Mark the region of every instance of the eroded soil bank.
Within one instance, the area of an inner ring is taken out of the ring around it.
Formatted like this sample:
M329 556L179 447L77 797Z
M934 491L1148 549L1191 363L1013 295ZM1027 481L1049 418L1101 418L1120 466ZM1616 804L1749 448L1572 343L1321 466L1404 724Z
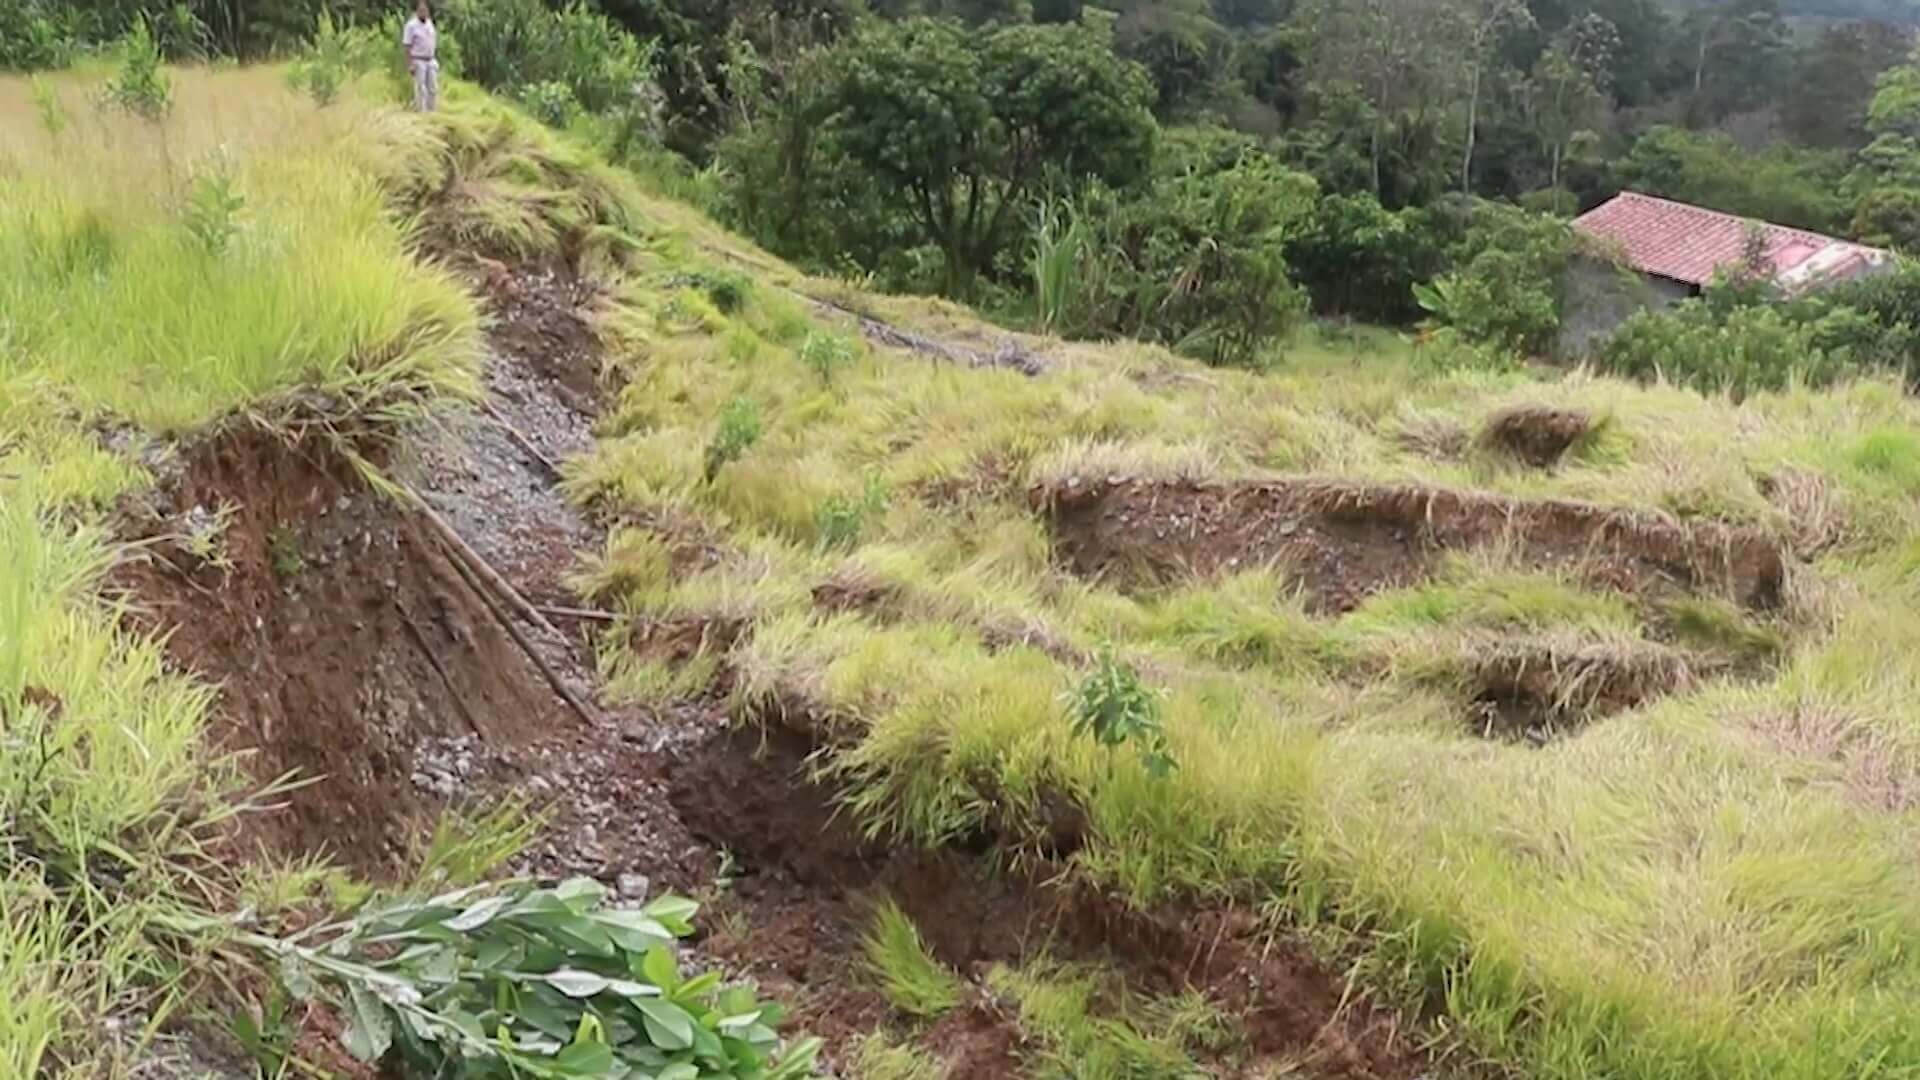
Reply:
M1130 994L1165 995L1196 988L1244 1028L1244 1037L1205 1065L1218 1075L1244 1075L1281 1064L1326 1077L1415 1077L1434 1067L1401 1018L1351 997L1342 975L1242 911L1182 907L1139 913L1078 882L1065 863L1008 869L991 849L922 851L867 842L833 809L832 792L808 782L805 737L789 731L733 728L718 693L660 709L612 704L599 691L593 638L607 626L566 583L579 555L603 544L606 524L581 513L557 489L564 460L590 448L602 393L600 351L589 317L598 295L561 265L519 266L447 257L468 273L493 314L484 401L413 433L396 450L315 424L270 431L238 424L181 447L156 491L122 509L121 531L146 551L113 575L146 626L167 634L170 659L218 685L217 746L241 754L257 784L290 774L304 781L275 812L248 816L235 843L278 853L321 853L375 879L396 879L418 862L423 838L445 807L519 797L545 816L545 827L512 869L549 878L585 873L630 897L672 888L708 901L699 950L795 1005L795 1027L829 1037L829 1061L843 1066L862 1035L902 1025L858 964L874 900L889 895L917 924L937 958L971 980L971 998L913 1040L950 1062L952 1078L1012 1076L1043 1049L981 981L991 966L1037 959L1097 963L1123 976ZM340 453L344 441L417 498L375 489Z

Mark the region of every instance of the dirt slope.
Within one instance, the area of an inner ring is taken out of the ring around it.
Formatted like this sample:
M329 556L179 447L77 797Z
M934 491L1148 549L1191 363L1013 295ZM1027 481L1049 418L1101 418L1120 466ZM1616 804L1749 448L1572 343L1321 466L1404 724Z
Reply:
M564 460L589 448L600 396L600 350L588 318L597 295L563 265L506 266L486 259L446 256L475 283L493 316L484 401L411 438L398 453L364 440L360 449L432 508L431 515L371 488L316 430L304 436L235 426L180 449L179 462L151 497L124 510L122 531L149 553L115 572L145 624L168 635L171 659L219 684L219 745L246 752L257 782L292 772L307 781L278 812L250 817L238 842L284 852L321 852L376 879L404 873L442 807L517 794L550 816L518 868L545 877L587 873L631 895L672 887L710 900L704 950L797 1004L795 1027L826 1034L839 1061L863 1033L888 1026L888 1008L857 971L858 939L875 895L892 894L920 925L940 959L969 976L1040 952L1113 964L1140 993L1199 987L1247 1025L1248 1043L1222 1075L1260 1061L1289 1060L1327 1077L1413 1077L1429 1068L1390 1014L1346 1002L1345 982L1297 943L1264 937L1252 920L1225 911L1131 912L1091 890L1048 886L1050 870L1000 875L980 852L888 850L863 842L804 775L807 746L791 734L729 733L723 703L713 699L659 712L601 701L590 644L604 621L586 615L564 580L579 554L603 543L606 524L586 519L557 490ZM1029 1045L1006 1005L984 991L919 1041L951 1061L955 1078L1011 1076ZM435 515L539 610L544 627L505 606L442 537ZM231 507L214 556L182 539L224 507ZM724 865L731 888L712 887Z

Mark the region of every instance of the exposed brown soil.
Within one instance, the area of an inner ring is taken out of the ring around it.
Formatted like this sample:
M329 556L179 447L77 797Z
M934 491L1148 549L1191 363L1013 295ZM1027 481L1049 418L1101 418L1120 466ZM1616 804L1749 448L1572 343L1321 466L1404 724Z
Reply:
M167 632L170 659L220 687L214 736L223 748L251 753L253 774L261 783L291 771L312 782L281 812L252 820L255 838L281 851L328 850L358 869L379 874L397 869L410 855L406 843L429 804L410 780L412 747L425 738L518 741L561 719L561 706L441 551L414 522L375 495L318 439L289 446L257 430L237 426L187 450L182 474L138 510L146 519L134 535L152 540L201 508L234 507L233 518L217 541L229 566L195 562L183 544L156 541L145 559L120 566L112 583L130 591L145 622Z
M1107 477L1082 479L1032 492L1032 499L1052 524L1057 556L1077 574L1141 588L1274 563L1304 591L1311 611L1330 614L1350 610L1372 592L1414 584L1431 575L1442 552L1505 544L1523 565L1571 571L1602 587L1645 593L1679 590L1720 594L1751 608L1771 609L1780 603L1786 570L1781 544L1759 530L1557 500L1527 500L1434 488L1304 480L1204 483Z
M258 782L294 771L307 781L277 812L249 817L235 843L287 852L322 852L375 879L402 875L415 863L425 829L449 805L521 795L549 815L544 829L512 869L549 879L586 873L632 898L669 888L699 894L732 852L746 872L707 919L703 950L799 1005L798 1027L826 1034L841 1062L859 1036L895 1021L851 968L869 897L889 893L918 921L939 957L976 979L992 963L1022 961L1043 945L1060 958L1108 961L1144 994L1197 986L1246 1023L1249 1046L1217 1070L1226 1076L1260 1060L1307 1060L1314 1076L1415 1077L1432 1064L1397 1038L1390 1014L1345 1001L1343 981L1290 939L1266 940L1238 914L1176 907L1143 915L1084 887L1046 887L1046 872L998 873L981 853L898 851L867 844L831 811L827 793L794 778L806 744L791 734L773 736L763 757L753 736L727 733L719 701L698 701L655 712L600 701L589 636L600 624L555 617L560 634L520 621L519 634L588 708L579 717L505 625L519 617L464 568L419 511L369 489L325 438L235 426L178 450L177 466L147 498L123 508L121 532L148 550L113 573L144 626L167 634L170 661L218 685L213 737L223 749L246 752ZM555 266L517 268L466 260L494 315L485 405L409 439L406 456L380 460L517 590L538 605L579 603L564 581L578 554L604 544L605 530L559 497L555 465L590 447L600 391L598 351L583 313L594 294ZM955 1077L1008 1077L1029 1047L1003 1004L984 991L916 1039L948 1057ZM683 660L714 627L642 626L630 645ZM182 540L231 506L212 546ZM307 1024L307 1038L325 1043L328 1016ZM729 906L745 915L743 937L730 931Z
M1584 411L1540 406L1519 406L1501 411L1489 418L1480 435L1481 445L1507 454L1528 465L1545 468L1556 464L1567 450L1587 435L1593 428L1592 418Z
M732 853L739 872L722 904L734 906L753 929L752 937L711 936L705 951L755 972L765 986L802 1003L796 1023L844 1045L889 1022L888 1007L857 966L858 944L874 899L890 897L915 921L934 956L975 983L976 998L914 1040L951 1062L953 1078L1009 1077L1026 1046L1007 1003L994 1001L980 984L992 964L1018 964L1043 954L1057 960L1099 962L1121 972L1134 993L1163 994L1197 988L1245 1026L1247 1044L1217 1064L1219 1075L1249 1075L1261 1062L1304 1061L1314 1077L1411 1077L1431 1074L1435 1062L1397 1034L1393 1017L1362 1000L1345 1000L1346 983L1289 937L1267 938L1247 913L1173 906L1140 913L1047 864L994 873L986 860L953 850L917 850L869 842L832 807L830 793L804 780L810 742L791 730L736 731L711 743L676 772L672 800L695 835Z

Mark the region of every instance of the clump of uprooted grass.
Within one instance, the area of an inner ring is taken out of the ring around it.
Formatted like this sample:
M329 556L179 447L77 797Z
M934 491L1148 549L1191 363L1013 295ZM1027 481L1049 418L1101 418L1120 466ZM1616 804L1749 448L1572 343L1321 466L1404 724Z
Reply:
M1920 1069L1920 892L1905 801L1847 794L1900 773L1920 724L1919 475L1906 464L1920 416L1893 382L1729 398L1566 373L1546 392L1526 374L1422 373L1391 342L1356 351L1306 344L1272 375L1200 369L1156 350L1124 345L1052 345L1045 376L965 369L883 347L838 349L830 378L807 359L809 338L858 332L784 291L824 285L776 273L715 295L715 262L734 268L766 258L683 222L651 237L618 287L604 328L625 383L595 455L572 466L569 490L645 521L696 522L719 556L683 574L649 553L596 569L614 604L635 618L724 617L737 623L720 665L741 716L814 722L848 813L875 834L930 844L990 830L1016 844L1044 835L1062 795L1086 815L1074 869L1144 904L1172 896L1278 902L1296 917L1355 929L1363 976L1446 1020L1477 1051L1536 1076L1805 1078ZM1749 527L1817 560L1832 597L1822 626L1778 628L1722 604L1623 597L1565 567L1518 571L1491 555L1453 560L1430 583L1374 597L1342 619L1313 619L1267 568L1132 596L1063 574L1026 492L1067 478L1138 475L1174 482L1297 475L1579 501ZM1552 640L1572 659L1605 653L1656 692L1541 747L1483 740L1460 719L1476 644L1526 674L1555 656L1495 643ZM1166 693L1163 722L1177 770L1163 778L1073 738L1060 698L1104 644ZM1547 400L1609 423L1547 469L1518 469L1458 444L1490 415ZM1842 717L1865 780L1782 784L1781 761L1819 738L1754 736L1754 727L1808 703ZM953 306L901 299L860 306L929 334L989 335ZM710 469L708 450L746 401L760 435ZM1823 510L1817 550L1790 515L1811 493ZM842 510L871 489L887 492L850 527ZM639 692L689 692L654 671ZM1737 660L1744 682L1697 658ZM1445 438L1408 439L1409 417ZM1024 641L993 626L1042 629Z
M928 1052L898 1041L881 1032L874 1032L863 1038L854 1054L855 1074L863 1080L946 1080L950 1069L936 1057Z
M390 214L379 176L398 157L421 152L404 139L381 136L395 122L365 105L342 103L323 110L290 92L273 69L177 72L174 108L158 121L94 107L90 79L59 76L50 83L66 108L87 113L56 134L36 124L23 81L0 79L0 299L8 320L0 373L36 375L57 383L72 406L87 412L110 412L149 430L174 433L205 423L237 402L252 402L299 385L370 405L472 392L476 373L477 313L473 304L450 276L404 257L405 227Z
M988 987L1014 1005L1021 1027L1041 1049L1033 1056L1043 1075L1075 1076L1089 1080L1120 1080L1132 1077L1188 1077L1208 1074L1192 1056L1191 1050L1221 1051L1231 1046L1233 1025L1210 1001L1195 992L1157 1001L1143 1001L1129 994L1114 974L1097 968L1059 964L1040 957L1018 968L997 965L988 975Z
M1479 437L1481 445L1535 467L1547 467L1557 464L1565 454L1587 441L1598 437L1605 427L1605 419L1596 420L1583 411L1535 405L1519 405L1500 410L1486 420Z
M894 1008L908 1017L931 1020L954 1008L965 998L966 985L931 954L910 918L891 899L875 903L868 930L860 942L865 970Z

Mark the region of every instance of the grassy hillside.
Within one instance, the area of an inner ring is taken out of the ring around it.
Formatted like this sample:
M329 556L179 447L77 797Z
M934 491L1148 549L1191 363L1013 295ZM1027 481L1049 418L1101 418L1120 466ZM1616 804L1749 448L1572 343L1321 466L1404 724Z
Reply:
M202 847L236 789L197 738L210 699L99 597L110 501L151 481L155 445L239 411L271 424L299 399L341 423L395 424L475 389L478 313L456 281L408 253L420 227L393 212L450 167L440 234L500 257L541 257L574 242L608 288L600 318L615 396L590 453L565 464L567 492L621 526L580 564L579 589L619 617L601 641L609 694L658 706L724 698L736 720L801 729L818 745L817 773L867 832L902 846L986 841L1015 861L1054 863L1137 904L1235 905L1312 934L1366 986L1428 1014L1476 1055L1545 1077L1866 1077L1919 1073L1920 589L1920 414L1895 384L1873 382L1730 401L1572 374L1439 373L1397 338L1294 342L1272 375L1209 369L1156 349L1011 337L958 308L805 278L492 103L463 92L433 121L353 100L318 109L269 70L176 73L173 115L162 124L92 108L88 78L53 80L58 112L36 109L28 85L0 81L0 836L0 1060L11 1075L104 1069L117 1048L84 1037L98 1017L173 984L182 904L230 896ZM1073 735L1067 702L1096 673L1163 724L1172 772ZM999 972L995 985L1052 1045L1077 1045L1046 1026L1039 975Z
M319 112L286 93L275 71L174 74L175 113L163 126L91 105L99 78L0 81L0 355L0 847L0 1074L25 1077L50 1069L90 1075L123 1067L144 1022L174 1007L180 959L195 948L182 932L189 907L235 884L204 847L236 807L236 774L200 741L212 695L187 674L164 669L158 642L128 630L121 609L98 594L102 574L123 554L109 538L102 515L115 499L144 487L166 457L156 441L248 410L271 422L295 389L330 396L343 423L360 409L415 410L435 396L472 390L478 311L451 279L410 259L377 179L430 149L407 118L352 105ZM214 176L245 197L227 250L209 252L180 210ZM123 1044L98 1037L103 1019L124 1014L134 1026Z
M1143 349L1053 347L1047 373L978 372L865 352L824 378L784 296L750 288L731 311L656 278L617 319L632 367L618 434L577 471L575 489L658 525L618 536L595 583L639 619L724 626L732 645L694 660L735 672L731 700L741 716L801 717L835 748L822 767L872 829L908 842L938 843L986 830L1037 844L1051 793L1067 792L1089 818L1076 866L1147 904L1185 893L1261 905L1277 918L1351 927L1369 977L1446 1008L1450 1023L1487 1054L1548 1076L1835 1076L1916 1061L1912 815L1914 634L1907 591L1919 441L1910 404L1889 384L1730 403L1571 375L1549 383L1424 376L1395 348L1350 355L1302 347L1277 377L1207 370ZM1211 574L1180 569L1205 555L1195 524L1231 529L1202 504L1300 477L1385 486L1418 500L1430 485L1665 511L1664 522L1741 522L1795 553L1780 600L1743 607L1732 594L1607 587L1610 538L1598 527L1556 559L1537 558L1522 527L1496 524L1413 580L1337 613L1311 611L1324 566L1213 558ZM1070 736L1060 699L1107 646L1161 690L1177 770L1166 780ZM1604 419L1558 469L1529 470L1474 440L1502 410L1549 403ZM1566 712L1536 741L1489 739L1473 715L1504 662L1545 668ZM1110 487L1141 491L1105 576L1080 576L1060 558L1062 506ZM708 483L702 451L747 406L762 419L760 441ZM1581 727L1581 678L1645 680L1629 710ZM685 691L688 667L611 655L636 693ZM679 552L693 544L722 547L717 566L685 574ZM1124 564L1159 547L1167 573L1130 574Z

